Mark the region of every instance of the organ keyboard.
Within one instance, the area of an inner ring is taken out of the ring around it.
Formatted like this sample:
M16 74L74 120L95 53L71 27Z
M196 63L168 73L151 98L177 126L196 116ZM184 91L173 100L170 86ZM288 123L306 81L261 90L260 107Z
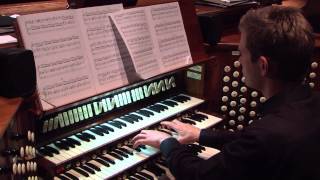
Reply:
M10 166L11 179L47 179L105 179L116 178L124 175L128 177L141 165L149 166L143 171L137 172L136 178L142 174L151 174L150 176L158 177L161 173L154 171L156 169L164 169L165 165L158 161L153 165L149 163L160 158L159 150L146 146L142 146L133 150L129 140L142 129L149 128L157 128L161 121L177 118L184 122L203 128L210 127L222 120L209 114L207 107L206 96L204 92L206 86L204 82L206 72L204 63L213 63L204 50L196 16L194 10L193 1L178 1L181 11L188 40L193 63L199 66L194 73L195 77L187 77L187 67L176 70L145 80L139 80L132 82L127 86L103 93L46 111L42 111L38 103L40 98L36 95L25 100L16 115L9 131L6 146L9 152L15 152L7 158L7 162ZM208 155L202 149L197 149L199 156ZM9 138L14 136L19 138Z

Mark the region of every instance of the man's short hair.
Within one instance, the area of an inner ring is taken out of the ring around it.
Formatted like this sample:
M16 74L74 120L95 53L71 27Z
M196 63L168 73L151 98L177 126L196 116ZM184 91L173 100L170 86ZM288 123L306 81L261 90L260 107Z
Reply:
M310 64L310 60L313 52L314 44L314 38L311 25L310 25L298 9L290 7L276 6L270 6L254 10L250 10L241 18L239 26L240 31L246 33L246 47L251 54L251 58L254 63L260 56L264 56L268 58L271 72L269 74L271 78L275 78L284 81L301 81L305 76Z

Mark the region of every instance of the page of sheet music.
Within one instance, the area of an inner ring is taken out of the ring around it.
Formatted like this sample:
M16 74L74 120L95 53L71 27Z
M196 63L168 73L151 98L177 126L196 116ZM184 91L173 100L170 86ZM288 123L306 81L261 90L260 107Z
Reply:
M112 13L111 18L116 25L126 44L132 57L133 62L137 72L144 79L193 63L183 23L178 2L173 3L169 3L125 10L120 12Z
M119 43L116 38L114 32L110 19L108 14L112 12L118 11L123 9L122 3L113 5L95 7L79 9L78 10L81 25L81 29L83 34L85 44L93 71L97 93L102 93L121 86L128 84L127 76L126 76L123 64L124 58L128 58L129 56L126 57L122 55L120 55L119 48L123 48L123 46L118 45Z
M150 30L149 24L146 12L144 7L140 8L129 9L111 14L111 17L116 26L124 40L127 46L133 61L135 67L137 72L144 79L154 76L160 73L161 71L156 54L155 53L155 48L154 44Z
M84 52L84 47L79 29L79 25L75 16L76 10L64 10L58 11L37 14L33 14L17 17L25 48L33 50L37 72L37 86L43 110L48 110L95 94L93 79L86 56Z
M152 26L151 31L157 46L158 54L159 55L162 67L162 72L166 72L172 70L185 66L192 63L192 59L190 50L181 14L180 9L178 2L173 2L175 3L170 3L152 6L151 5L149 11L152 23L150 23Z

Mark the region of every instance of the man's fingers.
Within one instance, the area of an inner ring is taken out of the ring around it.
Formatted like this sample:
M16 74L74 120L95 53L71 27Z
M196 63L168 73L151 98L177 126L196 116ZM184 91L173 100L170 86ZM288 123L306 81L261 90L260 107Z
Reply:
M145 139L146 137L146 135L145 134L141 132L142 133L140 133L134 137L133 137L132 141L134 142L140 140L141 139Z
M161 125L163 125L167 127L167 128L171 128L172 129L177 130L177 126L176 123L168 121L165 121L161 122Z
M139 145L143 145L145 141L144 139L140 139L136 141L134 141L133 147L134 149L138 147Z

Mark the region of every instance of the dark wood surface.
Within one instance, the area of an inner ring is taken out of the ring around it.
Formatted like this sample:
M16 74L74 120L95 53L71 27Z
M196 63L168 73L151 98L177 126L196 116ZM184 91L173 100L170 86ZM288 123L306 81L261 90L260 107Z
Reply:
M5 98L0 96L0 137L2 137L12 118L16 112L20 105L22 101L22 98L15 98L11 99Z

